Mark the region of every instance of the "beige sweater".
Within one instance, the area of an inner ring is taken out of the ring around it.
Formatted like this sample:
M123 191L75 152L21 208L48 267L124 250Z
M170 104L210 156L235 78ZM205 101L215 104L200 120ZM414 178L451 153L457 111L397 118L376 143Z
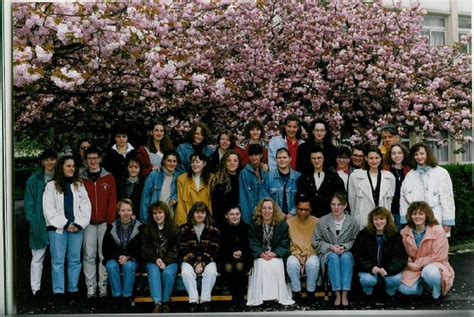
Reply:
M312 241L314 233L318 220L316 217L310 215L306 220L302 221L297 217L299 216L294 216L287 220L289 228L290 246L290 251L291 255L295 256L299 256L304 255L308 256L316 254L315 250L312 246Z

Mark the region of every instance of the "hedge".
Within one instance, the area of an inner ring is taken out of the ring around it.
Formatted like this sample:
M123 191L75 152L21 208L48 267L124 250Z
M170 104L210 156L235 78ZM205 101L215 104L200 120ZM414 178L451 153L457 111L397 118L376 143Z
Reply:
M450 243L457 243L461 241L465 241L474 240L474 180L473 176L474 166L473 164L460 165L458 164L442 165L446 168L450 175L453 183L455 204L456 208L456 224L452 230L452 235L450 239Z

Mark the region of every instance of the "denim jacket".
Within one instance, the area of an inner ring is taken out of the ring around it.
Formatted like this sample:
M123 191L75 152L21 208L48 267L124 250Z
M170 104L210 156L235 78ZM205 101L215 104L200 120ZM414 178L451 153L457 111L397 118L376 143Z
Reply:
M194 153L194 151L193 147L191 143L181 143L176 149L177 153L179 154L180 162L178 165L177 170L181 173L187 172L190 167L191 163L189 159L190 155ZM206 145L203 150L203 154L207 157L209 157L213 154L214 150L208 145Z
M261 173L262 181L259 180L252 167L250 164L247 164L244 169L242 169L239 175L239 200L242 217L242 220L248 224L252 224L253 211L259 201L265 197L269 197L263 185L263 180L267 177L267 172L260 169Z
M156 170L151 172L147 177L144 186L140 206L140 213L139 220L143 223L147 223L148 213L148 207L153 203L159 200L162 188L165 173L162 167L160 170ZM181 174L176 171L173 174L171 184L171 191L170 200L177 200L177 177Z
M283 196L284 185L283 180L279 173L278 169L269 172L264 179L264 186L266 191L270 196L282 209L283 207ZM286 201L288 208L289 213L292 215L296 214L295 200L295 196L297 191L297 180L301 174L298 172L290 169L290 175L286 189Z

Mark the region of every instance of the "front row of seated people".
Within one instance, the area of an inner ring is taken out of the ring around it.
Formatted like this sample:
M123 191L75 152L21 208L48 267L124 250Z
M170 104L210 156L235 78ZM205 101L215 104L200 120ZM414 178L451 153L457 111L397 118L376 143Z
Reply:
M168 204L158 201L149 207L148 223L142 226L133 216L133 203L127 199L120 200L117 207L119 217L107 230L104 240L104 264L107 269L113 297L120 301L129 301L132 295L135 276L141 262L146 268L150 289L150 294L155 304L154 313L169 312L169 302L179 270L188 295L191 311L209 311L212 290L219 272L232 295L232 304L235 309L244 305L257 306L269 301L285 305L302 302L301 276L306 274L306 294L310 302L314 302L317 280L321 270L328 278L334 295L334 306L348 306L354 270L363 291L370 298L377 284L384 285L388 296L392 297L397 291L406 295L421 295L425 289L436 299L447 293L453 284L454 272L448 261L448 241L444 231L435 218L431 207L424 202L414 202L408 208L407 225L399 234L389 210L383 207L376 207L369 213L367 226L360 232L358 222L345 211L347 200L343 194L337 193L330 200L331 212L319 219L310 215L311 207L308 197L301 195L296 196L296 215L288 219L272 199L267 198L260 201L254 211L252 224L248 225L242 221L239 207L232 207L225 214L226 223L220 230L214 225L210 210L202 201L193 205L187 217L187 222L179 227L173 222ZM197 285L197 276L202 276L200 291Z

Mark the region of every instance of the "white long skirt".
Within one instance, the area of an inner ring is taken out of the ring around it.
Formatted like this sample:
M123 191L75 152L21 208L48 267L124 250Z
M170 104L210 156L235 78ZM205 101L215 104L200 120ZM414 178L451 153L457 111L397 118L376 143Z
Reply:
M289 305L294 304L290 284L285 282L285 271L283 262L281 258L275 258L268 261L260 258L254 260L253 267L250 272L247 299L247 305L252 306L260 305L266 300L274 300L283 305Z

